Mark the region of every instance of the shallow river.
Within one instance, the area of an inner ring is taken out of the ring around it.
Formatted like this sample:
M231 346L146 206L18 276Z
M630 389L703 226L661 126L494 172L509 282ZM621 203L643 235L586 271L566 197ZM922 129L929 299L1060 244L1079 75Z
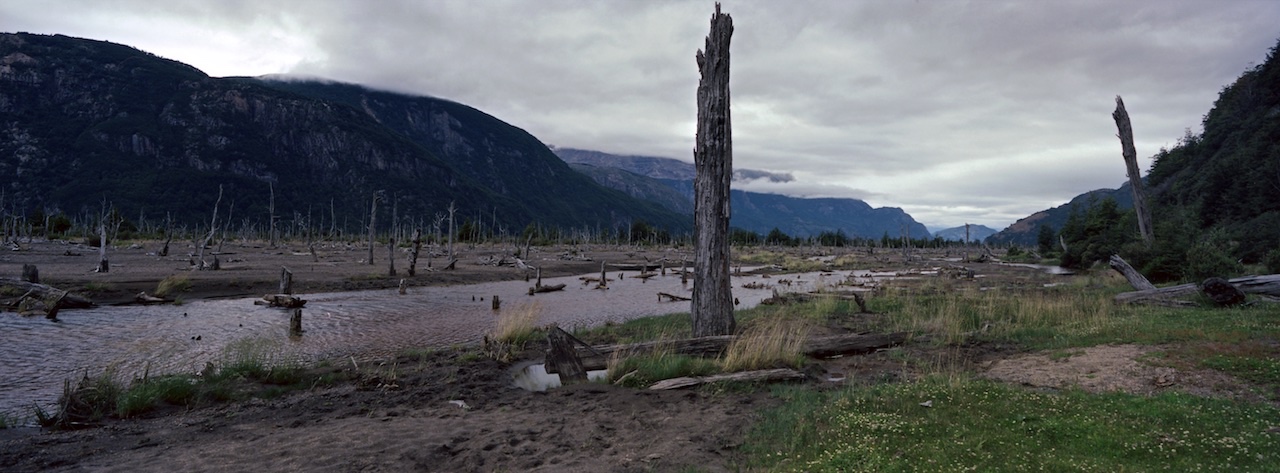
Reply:
M34 404L51 407L62 390L64 380L96 375L111 367L124 381L147 371L153 374L199 371L208 362L219 363L246 351L275 363L353 357L364 360L392 355L409 348L437 347L478 342L495 324L499 314L491 310L491 297L498 295L504 311L536 302L541 310L539 324L555 323L567 328L592 326L641 317L689 311L689 302L659 302L657 292L691 296L691 285L683 285L677 275L617 279L619 272L613 271L607 291L584 285L577 277L544 279L544 284L567 284L565 291L527 296L531 283L514 281L447 287L411 287L404 296L394 290L305 294L302 336L289 336L289 311L252 305L254 298L196 301L181 305L107 307L61 311L58 322L0 312L0 413L28 417ZM746 309L772 294L770 289L744 289L741 284L752 281L769 284L770 280L754 276L733 279L733 293Z

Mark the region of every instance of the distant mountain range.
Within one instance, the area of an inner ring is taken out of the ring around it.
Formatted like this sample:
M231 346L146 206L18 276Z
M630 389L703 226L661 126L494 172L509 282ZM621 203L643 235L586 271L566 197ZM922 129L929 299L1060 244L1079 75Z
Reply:
M966 241L966 226L959 226L933 232L933 237L949 241ZM984 225L975 224L971 224L967 230L968 234L967 237L969 242L979 242L996 233L996 230Z
M443 99L375 91L356 85L282 78L213 78L190 66L118 44L77 38L20 33L0 35L0 180L6 211L63 213L89 218L107 204L129 220L141 214L157 220L168 214L185 223L206 222L220 188L224 191L223 209L230 209L237 222L264 224L270 194L274 191L277 215L356 230L367 216L374 191L386 191L385 223L394 204L405 223L420 224L455 203L462 219L517 232L532 222L553 227L612 227L638 220L679 233L692 229L692 217L598 184L569 167L538 140L522 130L474 108Z
M912 238L932 238L926 227L899 208L873 208L861 200L836 198L804 198L731 190L731 226L765 235L776 228L792 236L816 236L821 233L842 231L850 237L879 238L886 234L897 239L906 229ZM601 184L626 192L634 197L660 202L669 209L680 212L692 212L694 164L670 158L615 155L596 151L562 148L555 148L556 154ZM791 175L745 169L735 170L735 180L766 179L785 182L792 179Z

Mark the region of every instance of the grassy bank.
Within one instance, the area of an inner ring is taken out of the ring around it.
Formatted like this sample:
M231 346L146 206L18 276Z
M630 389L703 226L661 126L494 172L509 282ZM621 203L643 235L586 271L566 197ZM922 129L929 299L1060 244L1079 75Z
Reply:
M1244 308L1119 306L1111 301L1124 282L1105 275L1075 277L1067 284L1045 287L1040 281L1005 285L935 278L884 288L867 298L871 314L860 314L852 303L831 299L737 311L741 335L756 333L766 326L775 333L797 334L814 327L855 327L861 331L905 331L912 334L911 348L888 353L910 373L886 379L853 379L840 389L811 384L776 387L771 391L783 404L764 413L742 448L744 469L771 471L1280 471L1280 333L1280 307L1262 302ZM1141 362L1185 370L1214 370L1234 377L1250 387L1264 403L1201 397L1169 389L1156 396L1033 389L982 379L964 363L940 362L937 354L963 347L1003 346L1013 350L1071 354L1077 349L1104 344L1134 344L1154 347ZM661 353L625 359L612 367L611 379L627 376L623 383L641 387L662 378L707 374L743 368L730 364L728 355L710 359ZM635 320L582 331L579 336L594 343L624 343L690 336L687 313ZM799 366L815 361L781 355L750 367Z

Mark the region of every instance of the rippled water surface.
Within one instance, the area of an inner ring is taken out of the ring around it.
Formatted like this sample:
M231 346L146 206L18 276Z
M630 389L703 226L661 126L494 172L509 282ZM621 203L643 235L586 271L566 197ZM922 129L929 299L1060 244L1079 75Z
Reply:
M505 311L536 301L541 308L540 324L556 323L563 327L591 326L646 316L689 311L689 302L659 302L657 292L691 296L691 288L674 275L653 277L646 281L609 272L610 289L600 290L583 284L577 277L546 279L543 284L567 284L565 291L527 296L531 282L513 281L460 286L410 288L406 296L391 290L301 295L309 301L303 311L303 335L289 336L289 312L253 305L253 299L195 301L182 305L109 307L61 311L58 322L0 312L0 412L26 415L33 404L51 405L62 390L63 381L113 368L126 379L148 370L152 373L196 372L209 362L217 363L248 349L275 362L306 361L353 356L361 360L394 354L407 348L436 347L478 342L494 325L499 315L491 309L491 298L497 294ZM746 281L770 282L755 276L734 279L734 294L741 302L740 308L752 307L771 294L771 289L745 289L740 286Z

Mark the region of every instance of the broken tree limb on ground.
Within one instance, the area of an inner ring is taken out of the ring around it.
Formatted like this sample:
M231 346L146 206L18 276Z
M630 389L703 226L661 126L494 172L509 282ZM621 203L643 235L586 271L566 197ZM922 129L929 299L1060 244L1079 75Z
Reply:
M1148 290L1127 292L1115 295L1114 302L1124 304L1146 304L1172 306L1195 306L1193 302L1177 300L1177 298L1191 295L1201 291L1200 285L1193 283ZM1227 282L1247 294L1263 295L1275 297L1280 296L1280 274L1258 276L1250 276L1230 279Z
M66 294L60 302L60 308L89 308L95 305L90 299L78 295L72 294L66 291L46 285L16 279L0 278L0 288L10 288L14 292L21 292L26 293L28 297L35 297L43 299L60 296L62 294Z
M1122 274L1134 289L1138 291L1146 291L1156 289L1157 288L1146 278L1118 255L1112 255L1109 260L1109 264L1112 269Z
M772 382L802 380L807 377L803 373L789 369L771 369L765 370L749 371L714 375L702 377L689 377L673 378L659 381L650 386L649 390L666 390L684 388L704 384L725 381L760 382Z
M668 340L619 345L592 346L588 349L579 349L578 354L587 370L606 369L608 360L616 355L620 357L644 354L660 350L669 353L699 356L716 356L725 350L735 337L726 335ZM829 357L839 355L864 354L880 349L900 345L906 341L907 335L906 331L886 334L855 334L815 337L810 337L806 339L801 349L802 354L813 357ZM552 373L554 368L550 363L545 367L548 373Z

